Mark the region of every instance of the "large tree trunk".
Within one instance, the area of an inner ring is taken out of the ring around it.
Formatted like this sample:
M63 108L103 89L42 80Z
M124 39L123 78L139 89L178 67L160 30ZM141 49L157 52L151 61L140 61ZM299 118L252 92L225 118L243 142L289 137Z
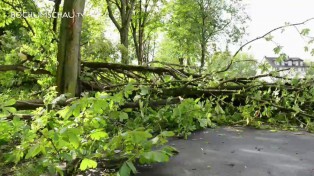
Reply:
M61 21L60 34L60 39L58 49L58 54L57 59L58 57L57 80L57 90L59 94L69 93L71 97L72 96L76 96L80 94L79 85L80 63L80 42L82 23L82 16L84 9L85 4L85 0L65 0L63 8L63 14L71 14L72 18L63 17Z
M128 51L128 46L129 44L128 39L129 27L124 27L126 28L122 28L120 31L120 39L121 43L124 47L124 49L122 49L121 56L121 62L124 64L129 64Z

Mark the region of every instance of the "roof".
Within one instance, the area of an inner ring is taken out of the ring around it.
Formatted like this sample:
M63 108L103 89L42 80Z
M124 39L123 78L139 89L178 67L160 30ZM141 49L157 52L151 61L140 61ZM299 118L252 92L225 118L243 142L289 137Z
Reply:
M288 64L282 65L277 65L275 64L276 60L277 59L280 57L266 57L265 55L265 59L269 62L272 67L289 67L287 68L294 67L299 68L299 67L303 68L301 67L307 67L303 60L297 57L289 57L284 60L285 63L289 61L301 61L303 62L303 66L300 65L296 66L297 65L288 66Z

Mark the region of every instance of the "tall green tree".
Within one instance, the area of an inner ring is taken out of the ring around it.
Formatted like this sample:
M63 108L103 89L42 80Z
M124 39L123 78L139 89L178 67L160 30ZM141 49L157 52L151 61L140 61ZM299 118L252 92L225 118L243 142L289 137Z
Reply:
M200 64L201 68L203 68L209 53L209 44L219 40L224 34L232 38L232 41L237 41L244 33L244 29L243 24L248 17L240 11L243 9L241 2L233 0L222 1L220 0L173 0L169 7L170 10L171 18L168 23L168 33L169 37L177 42L181 49L185 49L187 51L182 55L191 55L191 51L195 51L194 55L192 55Z
M129 39L128 39L131 20L133 14L136 1L137 0L106 0L108 13L111 20L114 24L117 29L118 29L120 36L120 41L121 45L125 48L121 48L121 62L125 64L129 64L129 56L128 52L129 46ZM114 12L116 12L116 10L118 10L118 14Z
M69 93L72 96L78 95L80 93L79 86L80 64L80 43L82 24L82 15L84 11L85 0L75 0L71 1L64 1L63 10L63 14L71 14L71 18L63 17L61 21L60 34L60 38L58 48L58 55L57 84L57 89L59 94Z
M157 0L138 0L138 1L135 7L134 14L131 21L132 36L134 44L135 49L135 53L138 61L138 64L141 65L148 62L150 51L152 41L154 37L154 35L156 31L161 25L160 21L161 15L161 8L163 1Z

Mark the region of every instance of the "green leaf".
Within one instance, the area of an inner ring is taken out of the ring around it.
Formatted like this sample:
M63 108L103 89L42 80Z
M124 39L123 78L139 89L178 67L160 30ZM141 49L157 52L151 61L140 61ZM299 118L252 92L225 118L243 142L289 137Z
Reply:
M308 46L305 46L304 49L305 52L308 52L309 50Z
M292 85L298 85L299 81L299 79L297 78L293 78L291 82Z
M157 135L156 137L152 139L152 144L157 144L159 141L159 137Z
M173 154L177 154L180 152L175 148L170 146L166 146L163 148L163 152L164 150L168 155L172 156Z
M146 86L141 86L140 88L141 90L141 94L140 92L141 95L145 95L149 94L149 88Z
M122 110L125 112L132 112L134 110L131 108L126 108Z
M314 49L311 50L311 55L314 56Z
M63 140L68 142L67 144L69 147L69 144L75 148L76 149L80 146L81 142L80 140L80 136L81 132L79 128L62 128L64 129L60 129L62 130L60 131L63 137ZM63 141L60 140L58 141L63 143Z
M129 166L128 166L126 162L125 162L119 170L118 175L119 176L130 176L131 172L131 170Z
M296 105L293 105L292 109L296 112L298 113L302 111L301 110L298 104L294 104Z
M142 164L146 164L158 162L165 162L169 161L169 157L166 153L159 151L149 151L151 152L146 152L141 155L140 158L140 163Z
M14 162L16 164L22 159L24 155L23 151L19 150L17 150L13 151L11 154L10 153L6 159L6 162Z
M134 165L133 162L129 161L126 161L126 163L131 170L133 174L139 173L137 171L137 170Z
M10 99L7 101L3 102L3 106L10 106L15 104L16 102L16 100L14 99Z
M208 119L198 119L199 122L201 127L203 128L207 127L208 123Z
M170 75L166 75L162 78L164 78L165 82L169 82L173 79L172 78Z
M4 107L3 110L6 111L7 111L11 113L15 113L16 111L17 110L13 107Z
M221 106L217 103L216 107L215 108L216 113L219 114L224 114L225 113Z
M304 36L309 35L310 29L306 28L305 29L301 29L303 30L299 33Z
M70 144L76 149L79 147L80 143L79 137L75 134L73 133L67 133Z
M90 136L93 140L99 140L103 138L108 138L108 133L101 131L95 131L97 132L93 132Z
M194 102L197 103L201 100L201 98L197 98L197 100L196 98Z
M171 131L165 131L161 132L161 135L165 137L171 137L175 135L175 133Z
M84 171L85 170L91 168L96 168L97 166L97 162L93 160L85 158L86 159L83 159L80 165L80 170Z
M41 145L39 144L37 144L35 145L29 149L27 155L26 154L25 159L27 159L32 158L39 154L41 150Z
M147 141L147 139L152 137L152 136L149 132L145 131L133 131L125 133L127 138L132 141L132 142L137 144L141 143L145 141Z
M139 100L139 105L140 109L143 109L144 104L143 101Z
M273 49L273 50L275 54L279 54L281 52L282 48L282 46L278 46Z
M94 103L93 108L93 112L100 114L104 113L103 112L102 107L103 106L101 101L98 101Z
M135 89L133 85L131 84L129 84L125 86L124 92L124 96L127 98L129 98L129 95L131 95L134 89Z
M271 41L273 38L273 36L271 35L267 35L265 38L266 41Z
M124 112L120 112L119 117L119 121L122 122L123 122L123 121L128 119L128 114Z
M64 108L65 109L60 110L57 112L63 119L67 120L71 115L71 108L68 106Z
M77 104L78 105L73 105L72 108L73 108L73 112L72 113L74 117L78 117L80 115L81 111L81 106Z

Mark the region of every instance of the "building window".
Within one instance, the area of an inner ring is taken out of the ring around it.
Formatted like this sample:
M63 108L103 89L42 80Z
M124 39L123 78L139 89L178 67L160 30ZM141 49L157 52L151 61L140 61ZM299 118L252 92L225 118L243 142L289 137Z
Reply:
M292 66L292 61L290 61L292 60L288 61L288 66Z
M303 61L301 61L300 64L300 66L303 66Z
M294 61L294 65L297 66L299 66L299 62L298 61Z

